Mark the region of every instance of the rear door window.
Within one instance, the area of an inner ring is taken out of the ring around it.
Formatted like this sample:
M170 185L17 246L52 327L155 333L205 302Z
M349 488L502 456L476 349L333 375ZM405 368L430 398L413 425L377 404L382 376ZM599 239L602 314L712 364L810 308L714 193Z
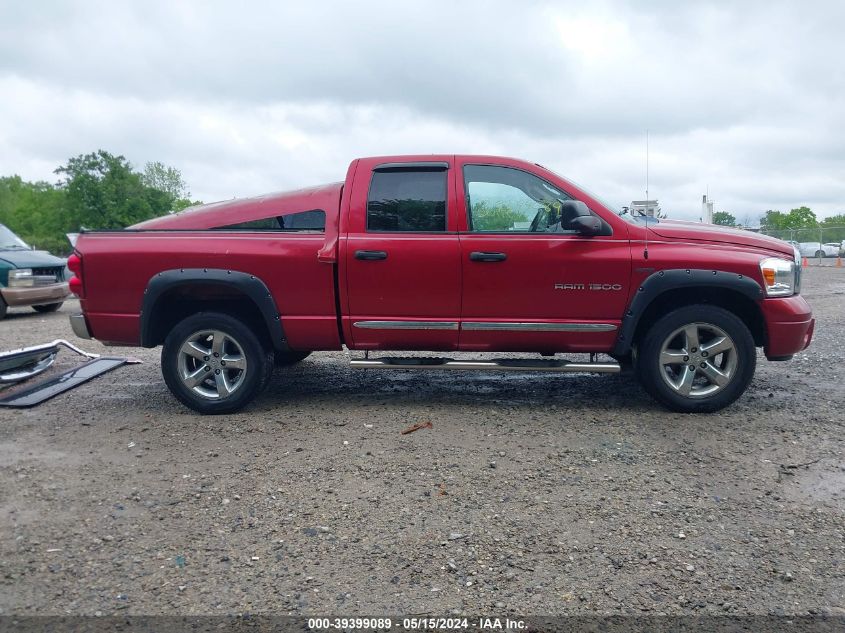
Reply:
M398 168L374 171L368 196L367 211L367 232L445 232L447 227L446 205L447 191L447 169L429 170L417 170Z

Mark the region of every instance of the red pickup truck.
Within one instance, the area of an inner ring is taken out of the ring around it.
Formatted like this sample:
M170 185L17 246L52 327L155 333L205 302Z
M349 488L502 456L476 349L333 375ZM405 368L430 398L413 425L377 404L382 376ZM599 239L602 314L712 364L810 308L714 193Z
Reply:
M347 349L365 352L351 366L375 369L441 369L614 373L630 366L653 398L675 411L716 411L740 397L753 377L759 346L769 360L786 360L809 345L815 324L810 308L800 294L800 254L786 242L752 233L707 225L618 215L593 195L537 164L493 156L416 155L356 159L349 167L345 182L252 198L203 205L117 231L82 232L70 261L72 291L81 298L82 313L70 317L75 334L111 345L162 347L162 374L174 396L201 413L229 413L245 406L267 385L273 366L298 362L314 351ZM524 352L534 357L466 360L437 356L371 357L370 352L402 351ZM584 362L554 358L557 353L589 353Z

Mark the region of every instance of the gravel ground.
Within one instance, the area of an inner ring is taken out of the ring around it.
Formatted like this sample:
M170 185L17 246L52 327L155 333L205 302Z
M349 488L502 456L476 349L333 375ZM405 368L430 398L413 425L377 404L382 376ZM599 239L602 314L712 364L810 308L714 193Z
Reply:
M124 367L29 411L0 410L0 614L222 614L226 613L363 614L845 614L845 461L843 457L845 268L821 267L806 270L804 288L818 319L814 344L789 363L761 363L751 388L737 404L714 416L669 413L650 401L630 377L350 371L342 354L320 354L276 375L268 392L244 413L220 417L195 416L170 397L159 375L158 350L109 350L139 357L145 364ZM0 325L0 349L72 336L66 316L78 308L72 301L53 316L15 309ZM403 428L428 421L433 427L402 436ZM61 368L79 362L63 350ZM85 341L82 347L102 353L100 344Z

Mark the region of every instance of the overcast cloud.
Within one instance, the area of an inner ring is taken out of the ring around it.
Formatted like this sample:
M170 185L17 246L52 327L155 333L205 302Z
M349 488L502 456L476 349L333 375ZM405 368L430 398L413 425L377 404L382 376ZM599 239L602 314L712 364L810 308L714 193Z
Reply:
M698 219L701 196L708 188L717 208L756 222L762 211L808 205L820 216L845 212L845 2L513 2L271 2L263 3L148 2L0 3L0 174L55 181L52 170L72 156L101 148L128 157L136 166L158 159L181 170L195 197L208 201L340 180L350 159L364 155L402 153L489 153L511 155L539 162L620 205L645 197L645 130L650 134L650 193L673 218Z

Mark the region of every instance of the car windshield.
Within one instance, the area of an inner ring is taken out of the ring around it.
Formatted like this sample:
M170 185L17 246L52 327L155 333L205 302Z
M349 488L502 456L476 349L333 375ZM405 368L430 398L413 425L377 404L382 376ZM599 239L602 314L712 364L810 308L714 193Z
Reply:
M0 249L29 249L29 246L9 229L3 225L0 225Z
M632 214L630 210L626 207L620 207L609 202L586 187L567 178L562 177L551 170L549 170L560 178L570 183L589 195L622 218L627 221L634 224L638 224L659 223L658 219L654 217L637 214Z

